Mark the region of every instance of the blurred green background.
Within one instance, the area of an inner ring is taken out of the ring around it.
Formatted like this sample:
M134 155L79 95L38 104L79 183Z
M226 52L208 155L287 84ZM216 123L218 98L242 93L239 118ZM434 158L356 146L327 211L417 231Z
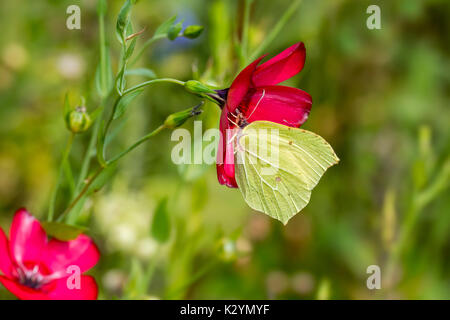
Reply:
M191 298L204 299L306 299L450 299L450 199L448 189L450 177L450 62L449 2L444 0L349 1L341 0L304 0L280 33L264 52L273 55L301 40L306 44L307 56L304 71L285 83L311 93L314 102L309 119L303 127L322 135L333 147L342 161L327 172L313 193L310 204L286 226L250 209L237 189L229 189L218 184L214 165L175 166L171 160L172 143L169 130L157 136L122 160L112 181L85 203L81 218L100 247L102 258L92 272L100 286L100 298L135 299ZM94 110L98 103L93 77L99 59L96 1L33 1L17 0L0 2L0 225L7 231L15 210L23 206L39 218L45 218L63 147L68 136L62 116L64 94L69 91L74 101L81 95L86 97L88 110ZM227 87L240 68L235 48L241 29L244 0L140 0L133 13L135 31L147 27L137 45L141 45L164 20L175 14L187 24L202 24L206 29L198 39L160 40L147 51L138 65L150 68L159 76L184 80L197 79L222 88ZM118 152L157 126L171 113L195 105L200 100L171 83L150 86L127 111L127 119L111 146L111 153ZM260 44L289 6L291 1L255 0L250 9L249 52ZM157 242L150 231L156 206L167 197L170 220L170 241L164 244ZM119 45L114 34L115 19L123 1L113 0L108 2L107 33L115 73L119 56ZM77 137L70 159L73 171L77 173L90 135L86 133ZM73 3L81 7L81 30L67 30L65 9ZM218 126L219 108L208 101L201 116L204 130ZM377 265L381 267L382 289L370 291L366 286L368 265ZM366 7L375 3L381 7L381 30L368 30ZM69 186L64 184L56 207L59 213L67 206ZM12 298L5 288L0 288L0 298ZM192 131L192 120L183 126Z

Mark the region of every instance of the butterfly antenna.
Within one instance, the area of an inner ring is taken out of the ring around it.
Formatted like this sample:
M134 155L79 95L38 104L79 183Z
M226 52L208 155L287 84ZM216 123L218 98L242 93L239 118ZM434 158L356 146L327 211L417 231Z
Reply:
M239 127L239 126L236 122L232 121L227 115L228 120L236 126Z
M238 133L237 131L228 141L227 144L230 144L236 137Z
M247 120L251 119L250 118L256 110L258 107L263 98L264 98L265 94L265 90L264 88L262 94L255 107L251 113L249 117L247 117Z

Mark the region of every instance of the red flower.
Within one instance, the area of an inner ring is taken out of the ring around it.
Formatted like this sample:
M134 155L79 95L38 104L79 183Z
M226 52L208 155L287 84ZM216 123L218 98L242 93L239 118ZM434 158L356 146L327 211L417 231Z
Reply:
M24 209L20 209L15 214L10 231L10 242L0 227L0 271L4 274L0 276L0 281L6 288L20 299L27 300L93 300L97 298L98 289L93 277L80 274L92 268L97 263L100 254L96 246L88 236L80 235L75 239L67 242L54 239L48 240L45 232L38 221ZM72 276L74 267L80 271L79 286L73 285L76 281L69 283L71 279L67 278Z
M302 70L305 60L305 49L304 44L300 42L290 47L266 62L258 66L264 55L242 70L232 83L229 89L217 91L219 97L225 99L220 120L221 137L217 157L217 172L219 183L232 187L237 187L235 178L234 157L234 148L230 138L231 129L236 128L239 122L247 123L264 120L274 122L293 127L298 127L306 121L312 105L312 100L309 94L299 89L285 86L278 86L277 84L290 78ZM223 143L225 138L228 143Z

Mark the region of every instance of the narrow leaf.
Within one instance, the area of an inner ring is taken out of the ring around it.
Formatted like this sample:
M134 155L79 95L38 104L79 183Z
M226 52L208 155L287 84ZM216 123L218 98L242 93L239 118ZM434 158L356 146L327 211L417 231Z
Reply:
M137 39L138 38L133 38L132 40L131 38L131 43L129 45L126 50L125 57L126 60L128 60L132 55L134 51Z
M95 77L95 82L97 91L100 97L104 98L108 96L113 87L114 82L114 78L111 61L109 53L109 49L106 45L103 51L105 53L100 58L100 62L97 67Z
M163 22L158 28L157 28L154 34L154 37L161 35L167 35L167 34L174 23L177 17L176 15Z
M129 21L129 17L130 15L133 2L130 0L126 0L120 11L117 19L116 28L116 34L118 39L120 43L125 44L126 32L126 28L128 25Z
M116 170L116 165L114 164L110 164L112 165L109 165L103 170L89 187L86 193L89 195L98 191L107 183L115 172Z
M155 211L151 229L152 235L158 242L163 243L167 242L170 236L170 219L167 207L168 198L163 198L159 203Z
M132 92L122 97L119 102L116 108L113 118L114 120L122 116L131 102L144 90L140 89Z
M69 95L67 92L65 95L64 102L64 104L63 113L65 117L71 110L72 112L72 109L70 105L69 99Z
M146 77L150 79L155 79L157 76L153 70L146 68L138 68L134 69L130 69L125 71L125 75L130 75L141 76Z
M42 222L42 226L48 235L62 241L67 241L75 239L81 234L87 230L87 228L79 226L75 226L57 222Z

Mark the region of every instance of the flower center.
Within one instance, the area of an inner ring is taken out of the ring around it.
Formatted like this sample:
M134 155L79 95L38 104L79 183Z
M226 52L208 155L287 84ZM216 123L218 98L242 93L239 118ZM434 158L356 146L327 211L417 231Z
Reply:
M44 277L39 273L39 266L37 265L31 270L19 268L18 267L17 271L20 284L21 284L33 289L39 289L43 284Z
M40 289L44 285L50 282L52 278L47 269L44 265L39 264L31 265L27 263L27 264L18 267L16 270L19 283L30 288L35 290Z

